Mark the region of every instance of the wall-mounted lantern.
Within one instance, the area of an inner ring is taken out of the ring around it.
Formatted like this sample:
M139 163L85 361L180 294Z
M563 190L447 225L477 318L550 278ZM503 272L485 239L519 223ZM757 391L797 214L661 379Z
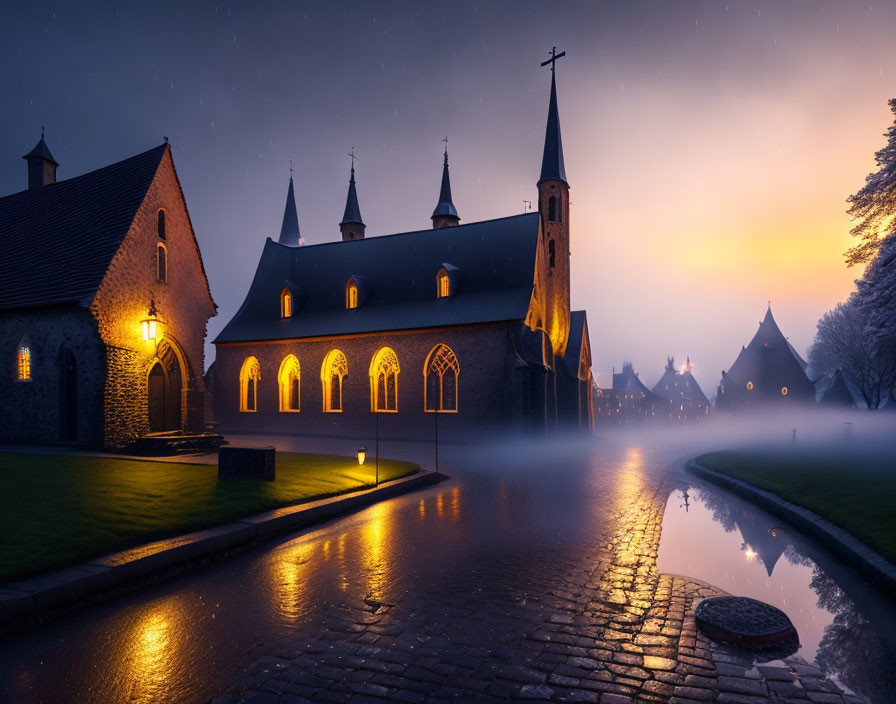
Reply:
M357 453L358 465L364 465L366 458L366 446L362 446L358 448Z
M157 339L159 322L154 301L152 299L147 313L147 317L141 321L142 333L144 341L154 341Z

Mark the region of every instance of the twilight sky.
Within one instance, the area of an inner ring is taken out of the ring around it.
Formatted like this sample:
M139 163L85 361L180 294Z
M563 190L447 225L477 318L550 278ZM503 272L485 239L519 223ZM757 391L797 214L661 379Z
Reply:
M152 148L168 135L219 313L208 325L211 341L241 304L267 236L278 236L292 158L301 230L308 244L337 240L347 184L350 147L356 149L359 200L369 236L426 228L438 194L443 136L449 135L454 201L464 223L522 212L524 200L535 200L549 89L549 72L539 67L553 44L568 55L558 63L558 94L571 199L573 307L588 309L595 374L603 374L631 359L649 386L661 375L666 355L691 356L699 382L711 396L720 375L754 333L769 300L784 333L804 355L820 314L849 293L858 270L846 270L841 253L850 245L844 199L861 186L891 118L885 101L894 94L896 4L770 0L765 2L453 2L396 2L200 2L20 4L0 22L1 110L0 195L26 187L25 153L35 145L43 123L62 180Z

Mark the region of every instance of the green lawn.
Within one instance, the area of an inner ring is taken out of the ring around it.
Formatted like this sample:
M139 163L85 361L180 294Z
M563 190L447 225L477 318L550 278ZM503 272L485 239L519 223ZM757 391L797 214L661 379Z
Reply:
M373 485L375 468L370 462L360 467L355 458L293 453L276 453L276 482L245 480L217 481L217 466L49 454L0 453L0 582L45 571L153 539L207 527L274 508L351 491ZM380 482L390 480L418 471L418 464L379 459Z
M728 451L707 454L697 458L697 462L706 467L726 474L776 494L786 500L810 510L844 529L892 562L896 562L896 463L892 455L884 456L861 452L848 456L836 453L820 454L749 451Z

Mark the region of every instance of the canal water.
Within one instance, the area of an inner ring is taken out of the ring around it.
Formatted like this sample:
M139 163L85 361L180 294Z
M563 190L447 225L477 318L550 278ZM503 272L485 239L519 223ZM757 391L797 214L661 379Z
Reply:
M726 490L695 480L695 484L672 492L667 501L658 555L658 569L664 573L687 575L709 583L734 595L746 596L772 604L787 613L801 638L798 656L821 667L825 673L853 692L869 697L875 702L896 702L896 606L852 570L841 563L815 541L793 531L780 520ZM773 659L756 657L757 663Z

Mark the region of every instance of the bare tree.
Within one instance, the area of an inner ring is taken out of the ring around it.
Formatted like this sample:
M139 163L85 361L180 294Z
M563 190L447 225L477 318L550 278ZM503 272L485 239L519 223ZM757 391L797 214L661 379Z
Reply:
M815 339L809 350L809 365L811 373L814 377L833 374L838 368L858 387L869 409L877 409L896 382L896 356L879 353L880 349L870 332L867 318L854 292L846 303L839 303L819 320Z
M856 193L849 197L847 201L850 205L847 213L858 221L850 232L853 236L859 238L860 242L852 247L845 253L847 266L873 261L881 245L881 238L894 232L896 213L896 121L883 136L887 137L887 144L874 155L879 169L867 176L865 185ZM892 112L896 115L896 97L888 102Z

